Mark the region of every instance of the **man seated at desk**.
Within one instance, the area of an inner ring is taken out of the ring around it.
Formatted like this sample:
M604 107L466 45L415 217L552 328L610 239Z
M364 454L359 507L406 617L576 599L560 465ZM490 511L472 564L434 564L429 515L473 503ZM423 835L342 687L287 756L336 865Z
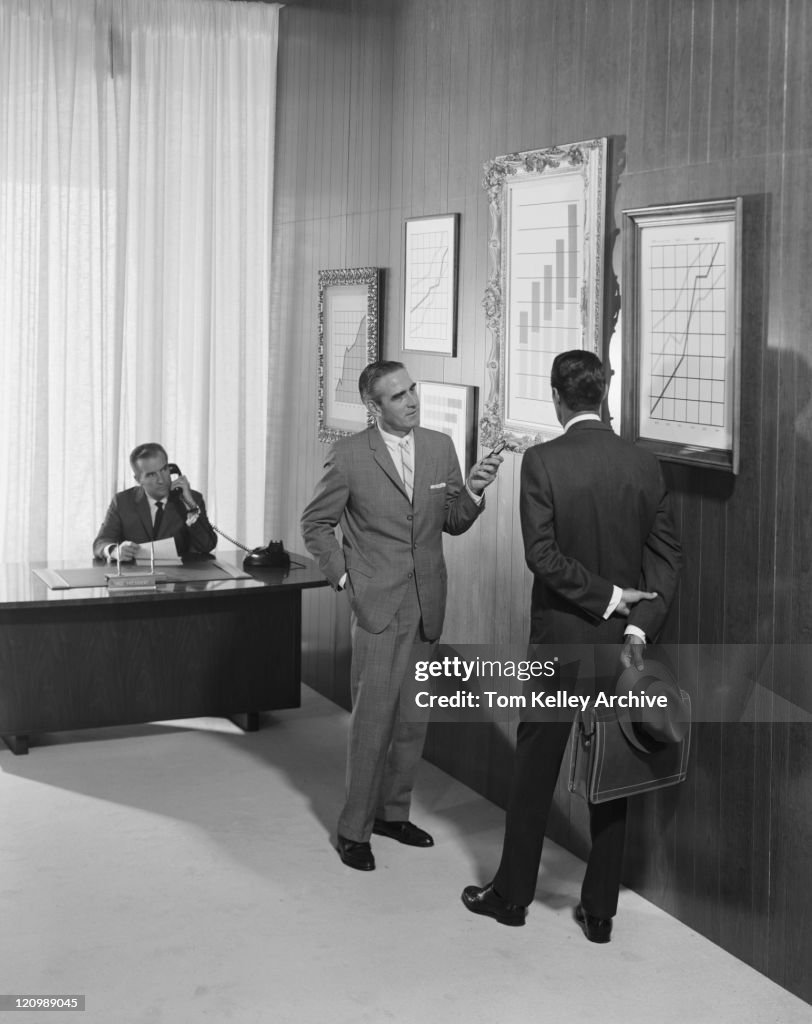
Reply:
M178 555L190 553L207 554L216 547L217 537L208 520L202 495L192 489L183 473L170 479L170 466L174 473L178 468L169 464L166 450L158 443L146 443L136 447L130 454L130 462L137 485L114 495L93 545L93 557L116 561L133 561L139 545L168 538L174 538Z

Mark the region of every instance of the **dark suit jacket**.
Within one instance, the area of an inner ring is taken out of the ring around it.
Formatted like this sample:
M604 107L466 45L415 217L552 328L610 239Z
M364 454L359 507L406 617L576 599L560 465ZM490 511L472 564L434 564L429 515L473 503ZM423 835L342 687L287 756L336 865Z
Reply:
M413 578L417 583L424 634L430 639L438 638L442 630L446 595L446 571L442 546L442 533L460 534L469 528L484 508L484 500L477 506L465 488L453 443L446 434L418 427L414 429L415 477L411 504L379 430L375 427L336 442L328 455L323 476L302 516L302 533L307 549L335 588L346 570L351 605L363 630L380 634L394 617ZM342 544L338 543L334 527L341 524Z
M659 464L653 455L615 435L609 426L595 419L576 423L565 434L527 451L522 462L520 509L527 564L534 575L531 611L531 639L535 642L584 643L621 641L627 622L638 626L653 640L660 631L677 587L681 553ZM658 599L635 604L628 620L614 616L604 622L602 616L612 597L613 586L657 591Z
M153 530L149 502L142 486L136 486L115 494L92 546L94 557L105 558L104 550L107 545L127 541L145 543L153 539ZM200 510L200 514L195 524L187 528L185 512L177 498L170 498L165 505L157 539L174 537L179 554L196 553L204 554L212 551L217 544L217 537L207 519L204 500L199 492L192 490L193 497Z

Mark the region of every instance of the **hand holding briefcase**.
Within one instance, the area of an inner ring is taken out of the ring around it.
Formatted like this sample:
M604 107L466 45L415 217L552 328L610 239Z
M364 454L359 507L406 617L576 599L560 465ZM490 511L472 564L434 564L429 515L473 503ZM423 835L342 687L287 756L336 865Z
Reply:
M650 701L657 697L666 697L665 704L632 709L627 706L594 706L594 702L576 717L572 728L569 790L591 803L600 803L676 784L685 780L690 748L690 696L677 685L670 672L659 662L647 660L644 670L627 669L618 680L615 697L646 694Z

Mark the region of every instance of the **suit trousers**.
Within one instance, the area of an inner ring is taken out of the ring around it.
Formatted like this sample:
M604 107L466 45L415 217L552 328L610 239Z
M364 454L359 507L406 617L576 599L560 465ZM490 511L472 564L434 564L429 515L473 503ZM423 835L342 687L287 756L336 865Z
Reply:
M548 817L564 756L567 750L574 714L538 721L523 721L519 724L501 862L494 880L495 890L509 902L527 907L534 899ZM596 917L608 919L616 914L624 851L627 802L625 798L589 806L591 847L581 891L581 902L585 910ZM619 646L612 644L583 645L580 660L562 667L559 684L578 693L614 692ZM531 639L530 653L537 658L542 648L535 647Z
M559 722L521 722L518 729L513 777L508 805L502 858L493 883L497 892L508 902L528 907L534 899L548 817L564 753L567 749L572 724ZM627 799L620 799L590 806L590 831L592 843L581 892L581 903L586 911L599 918L610 918L616 915L624 846Z
M352 652L351 686L352 706L349 735L346 780L346 800L338 822L338 835L359 842L369 841L375 817L391 821L408 820L414 780L425 742L427 720L417 721L401 714L401 692L407 676L413 669L415 657L430 659L437 643L422 638L420 608L416 586L410 586L391 623L380 633L374 634L360 628L354 613L351 620Z

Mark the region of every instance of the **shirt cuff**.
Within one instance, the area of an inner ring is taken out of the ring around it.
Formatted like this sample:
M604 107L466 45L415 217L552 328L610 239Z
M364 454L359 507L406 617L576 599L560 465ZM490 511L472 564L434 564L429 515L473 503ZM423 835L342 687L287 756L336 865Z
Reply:
M337 585L336 589L340 591L344 589L345 587L348 576L348 572L344 572L340 578Z
M465 488L471 498L478 507L482 503L484 496L484 492L478 495L474 493L466 482Z
M114 553L119 545L112 543L106 546L104 550L104 554L108 564L114 560Z
M625 627L624 635L630 635L638 637L646 644L646 635L644 631L635 625L630 624Z
M604 620L609 618L614 613L622 598L622 589L616 586L613 586L613 592L609 603L603 615Z

